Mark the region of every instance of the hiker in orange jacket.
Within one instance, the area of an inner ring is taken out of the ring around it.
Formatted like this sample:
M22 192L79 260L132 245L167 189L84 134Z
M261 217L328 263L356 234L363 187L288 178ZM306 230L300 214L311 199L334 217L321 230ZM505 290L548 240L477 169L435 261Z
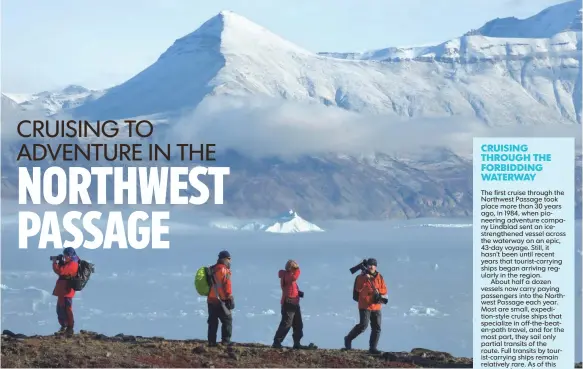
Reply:
M57 297L57 305L56 310L59 323L61 327L55 334L71 336L74 332L74 317L72 307L72 300L75 295L75 290L70 287L69 283L69 279L77 275L80 260L72 246L64 249L62 259L58 260L54 257L52 267L54 272L59 276L52 294Z
M213 280L207 299L209 317L207 321L208 325L208 342L209 346L216 346L218 326L220 320L221 326L221 343L227 345L231 344L232 328L232 317L231 310L234 309L234 299L232 293L231 272L230 268L231 262L231 254L227 251L221 251L218 256L218 261L211 269Z
M373 354L379 354L380 352L377 348L378 342L380 337L382 317L381 310L381 302L386 303L386 298L382 297L387 294L387 288L382 276L377 270L377 260L371 258L366 261L367 270L356 277L354 288L358 295L359 321L344 339L345 349L351 349L351 342L358 336L366 330L370 320L371 326L371 333L369 343L369 352Z
M282 290L281 305L281 312L282 318L274 337L273 348L281 348L283 341L293 326L293 333L294 349L300 349L307 348L299 343L303 335L303 324L300 306L300 299L304 295L299 289L297 282L301 272L298 263L293 260L288 260L285 266L285 270L279 270L278 275L280 279L280 285Z

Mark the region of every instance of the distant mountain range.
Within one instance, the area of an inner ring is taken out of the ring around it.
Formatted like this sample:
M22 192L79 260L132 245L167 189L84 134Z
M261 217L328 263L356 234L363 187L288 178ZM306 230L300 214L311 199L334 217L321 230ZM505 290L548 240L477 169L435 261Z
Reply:
M91 91L79 86L71 86L62 91L40 93L31 97L3 94L3 104L14 114L20 109L42 109L47 115L65 113L74 117L94 120L148 117L171 124L173 119L217 97L268 99L337 107L353 113L390 118L448 118L466 117L479 120L486 126L581 125L581 28L581 2L569 1L548 8L525 20L513 18L496 19L455 39L427 47L394 47L362 53L346 52L311 53L239 15L226 10L208 20L195 31L177 40L150 66L127 81L104 91ZM377 219L469 215L472 210L471 160L451 150L444 149L414 156L321 154L288 161L274 157L258 159L233 151L222 153L220 165L231 165L233 174L225 183L225 214L243 217L271 217L283 208L293 208L312 219L335 218ZM14 162L3 160L3 196L14 196ZM581 174L577 171L577 207L580 215ZM3 146L3 155L14 155L13 148Z
M70 85L60 90L52 91L45 91L31 95L19 94L4 94L9 98L20 105L23 109L31 111L41 111L49 116L57 113L61 111L73 109L84 103L101 97L106 91L98 91L90 90L84 87L76 85Z

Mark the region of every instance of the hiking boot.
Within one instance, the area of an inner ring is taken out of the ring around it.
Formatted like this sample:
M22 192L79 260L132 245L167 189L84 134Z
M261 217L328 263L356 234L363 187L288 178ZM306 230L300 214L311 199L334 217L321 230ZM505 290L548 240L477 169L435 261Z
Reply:
M66 328L63 333L64 336L69 337L73 336L74 334L74 329L71 327L66 327Z
M351 341L348 336L345 336L344 339L344 347L346 350L350 350L352 349L351 345Z
M283 348L283 345L282 344L278 342L274 342L271 347L274 348L278 349Z
M66 326L61 326L61 327L58 331L53 334L55 335L60 335L64 334L67 328Z
M208 347L216 347L219 345L215 342L208 342Z
M303 345L302 345L298 342L299 343L294 343L293 348L294 349L308 349L311 347Z
M380 355L382 352L375 348L370 348L369 351L370 354L376 355Z

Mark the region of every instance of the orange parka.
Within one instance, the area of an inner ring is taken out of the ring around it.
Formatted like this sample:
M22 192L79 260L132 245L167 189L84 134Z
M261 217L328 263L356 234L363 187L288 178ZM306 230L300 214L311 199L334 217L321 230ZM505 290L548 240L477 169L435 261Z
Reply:
M70 298L73 298L75 294L75 290L70 287L69 279L76 276L79 266L78 260L79 261L78 257L76 257L62 265L55 263L52 264L53 270L59 277L54 288L53 293L54 296Z
M386 285L382 276L378 271L370 279L363 273L356 277L354 288L358 295L358 308L362 310L371 310L375 311L381 309L381 303L373 303L374 290L376 289L381 295L385 295L388 293Z
M216 292L214 291L218 290L219 295L218 297L223 301L229 300L232 295L231 272L228 266L222 263L217 263L211 270L216 287L215 289L215 285L211 286L207 300L208 303L219 303Z

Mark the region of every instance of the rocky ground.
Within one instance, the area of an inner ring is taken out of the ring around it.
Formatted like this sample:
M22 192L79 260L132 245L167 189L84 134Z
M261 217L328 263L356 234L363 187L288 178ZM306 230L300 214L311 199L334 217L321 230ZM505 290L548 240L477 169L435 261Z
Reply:
M202 340L169 340L159 337L145 337L120 335L109 337L96 333L83 331L69 338L50 336L26 336L8 331L2 333L1 361L2 367L71 367L76 368L89 367L108 368L115 367L119 368L130 367L146 368L159 367L167 368L171 367L246 368L270 368L309 367L332 368L396 367L405 368L472 368L472 358L456 358L449 354L417 348L409 352L387 352L377 356L373 356L362 350L345 351L313 348L309 350L273 349L265 345L236 343L229 347L222 346L210 348Z

